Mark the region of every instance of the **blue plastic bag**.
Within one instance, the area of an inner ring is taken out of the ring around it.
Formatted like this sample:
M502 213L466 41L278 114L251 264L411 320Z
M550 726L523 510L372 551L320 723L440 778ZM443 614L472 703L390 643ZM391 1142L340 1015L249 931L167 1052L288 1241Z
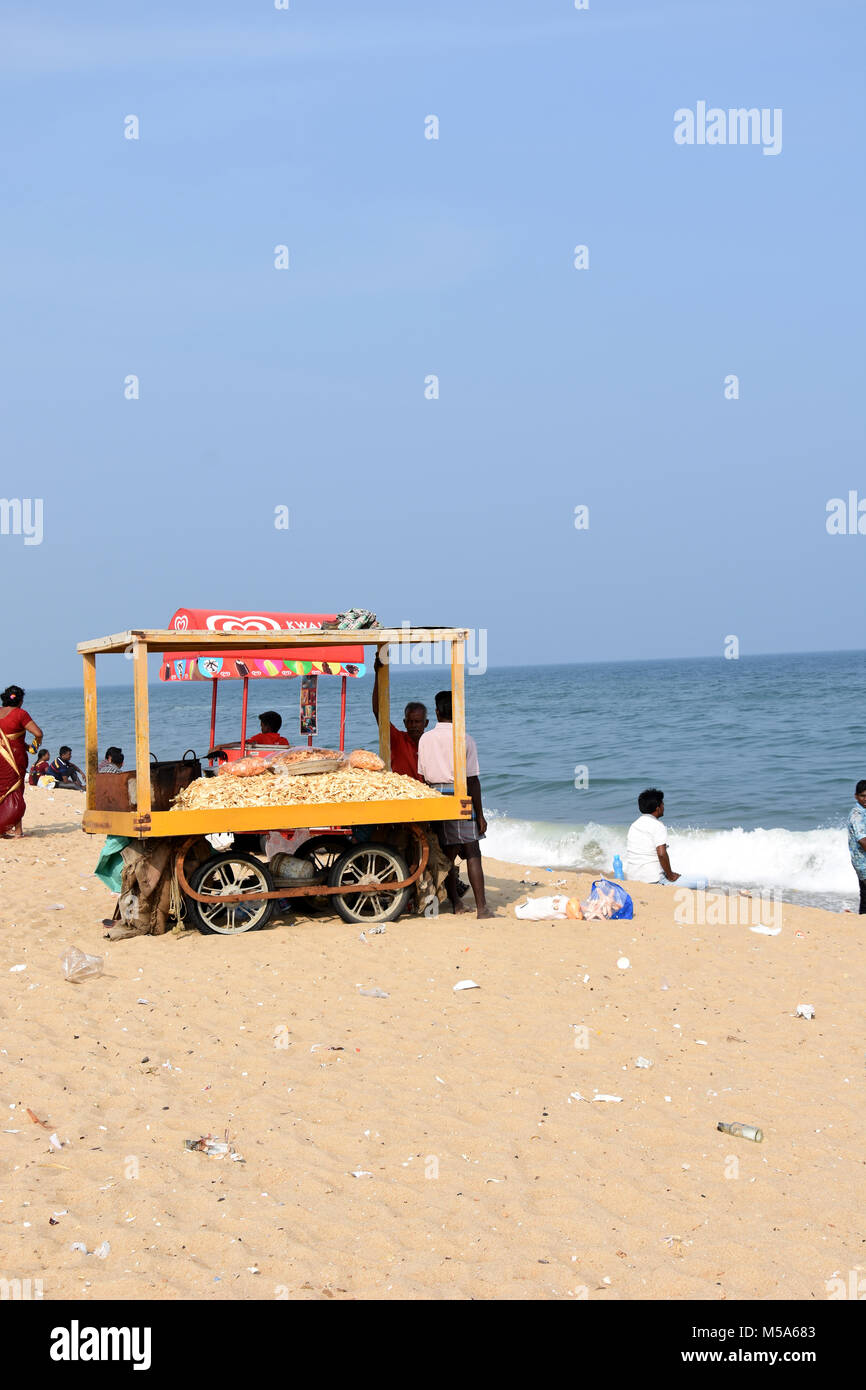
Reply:
M620 884L604 879L593 881L588 903L595 903L604 898L613 898L617 908L611 913L609 920L623 919L628 920L633 919L634 914L632 898ZM599 890L603 887L603 892Z

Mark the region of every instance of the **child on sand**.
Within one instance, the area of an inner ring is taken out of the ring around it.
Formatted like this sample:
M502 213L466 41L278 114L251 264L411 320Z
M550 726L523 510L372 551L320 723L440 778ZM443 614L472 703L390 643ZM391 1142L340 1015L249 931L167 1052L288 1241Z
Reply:
M31 768L29 774L28 779L30 786L36 786L41 775L49 775L50 751L44 748L40 748L37 754L35 762Z

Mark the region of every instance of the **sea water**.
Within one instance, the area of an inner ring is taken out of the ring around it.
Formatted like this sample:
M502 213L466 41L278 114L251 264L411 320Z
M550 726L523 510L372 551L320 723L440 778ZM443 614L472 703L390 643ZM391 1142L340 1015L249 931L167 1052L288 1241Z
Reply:
M862 730L862 691L866 674L866 652L851 652L488 669L466 678L467 726L478 744L484 805L489 823L484 852L503 860L544 870L583 867L610 872L614 854L624 855L627 825L637 816L637 793L650 785L664 790L672 866L676 871L708 877L712 886L738 886L780 893L784 899L841 910L857 904L857 884L849 859L844 828L856 781L866 776L866 742ZM207 751L211 686L205 682L166 684L156 681L150 688L151 748L162 759ZM124 686L99 686L99 749L121 745L129 768L134 760L131 666L120 657L98 658L99 680L125 680ZM43 731L53 757L62 741L73 745L73 761L83 764L83 704L80 690L27 691L26 706ZM250 680L248 733L258 729L257 713L273 707L284 716L283 734L299 744L299 681ZM428 703L432 725L434 692L449 685L447 665L392 669L392 717L399 726L407 699ZM370 703L372 675L348 681L347 746L377 746ZM319 743L332 745L338 737L339 678L319 679ZM237 738L240 726L241 682L225 682L220 686L217 739Z

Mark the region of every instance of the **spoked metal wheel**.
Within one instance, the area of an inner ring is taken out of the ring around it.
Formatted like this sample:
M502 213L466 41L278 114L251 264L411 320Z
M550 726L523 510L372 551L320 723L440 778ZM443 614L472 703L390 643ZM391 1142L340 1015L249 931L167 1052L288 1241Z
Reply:
M197 892L224 896L244 892L273 891L274 885L270 872L262 862L250 855L230 851L226 853L212 856L199 866L190 878L190 886ZM202 932L232 935L263 927L271 917L275 901L267 898L238 903L204 903L188 897L187 902L191 920Z
M330 869L328 881L331 887L345 887L348 891L332 896L340 916L347 922L365 924L394 920L406 906L412 891L410 887L394 892L351 893L351 887L379 883L399 882L410 876L407 866L401 855L387 845L370 843L351 847Z

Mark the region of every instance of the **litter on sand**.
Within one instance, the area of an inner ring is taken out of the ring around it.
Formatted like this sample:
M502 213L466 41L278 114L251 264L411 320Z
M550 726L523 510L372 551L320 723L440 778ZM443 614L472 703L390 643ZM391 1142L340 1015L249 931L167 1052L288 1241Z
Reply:
M753 933L774 937L781 933L781 927L769 927L762 924L759 924L750 928Z
M635 1063L636 1067L645 1069L652 1067L652 1063L649 1059L639 1056Z
M461 981L454 985L453 988L454 992L457 992L470 989L477 989L481 987L475 982L470 979Z
M60 958L64 976L68 982L79 983L91 978L95 978L102 975L104 966L104 959L99 956L90 955L75 946L69 946L63 953Z
M814 1006L807 1004L798 1004L796 1011L796 1016L809 1020L813 1019L815 1015L815 1011Z
M195 1140L189 1139L184 1141L184 1150L201 1152L211 1156L222 1158L228 1155L235 1161L244 1162L243 1158L236 1152L234 1145L226 1141L219 1141L208 1135Z
M388 993L378 988L364 989L359 987L359 994L366 997L383 998L388 998L390 997Z
M621 1103L622 1097L614 1095L605 1094L601 1093L602 1094L595 1094L593 1098L594 1101L598 1101L616 1103Z
M522 920L566 920L569 900L565 895L555 895L530 899L514 908L515 916Z

